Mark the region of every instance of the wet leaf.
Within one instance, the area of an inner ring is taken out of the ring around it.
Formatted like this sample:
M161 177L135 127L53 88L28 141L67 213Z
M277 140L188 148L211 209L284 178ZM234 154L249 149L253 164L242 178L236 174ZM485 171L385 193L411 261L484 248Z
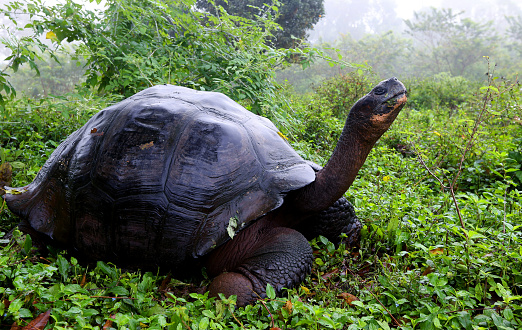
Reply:
M85 273L82 277L82 279L80 283L80 287L82 287L86 284L87 280L86 274Z
M170 272L164 279L161 284L159 290L160 291L165 291L167 287L170 283L171 279L172 278Z
M431 267L429 266L423 271L422 276L425 276L434 272L434 269Z
M442 248L436 248L429 251L429 253L433 255L439 255L444 253L444 249Z
M334 268L334 269L329 272L328 272L323 275L322 274L322 278L326 280L327 279L335 275L338 275L339 274L339 270L338 268Z
M279 136L286 140L288 140L288 138L282 133L278 131L279 132L277 132Z
M293 305L291 301L289 300L287 300L287 301L283 307L283 311L284 310L289 314L287 315L291 315L291 314L293 310Z
M42 313L27 325L22 328L22 330L40 330L44 329L48 322L50 317L51 311L51 309L50 309L43 313Z
M0 165L0 196L4 194L5 193L4 186L10 186L12 181L12 167L10 163L6 162Z
M104 135L104 132L98 132L98 129L96 128L92 128L90 132L90 134L96 136L100 136Z
M9 189L5 189L5 193L8 194L16 195L21 194L27 191L25 188L7 188Z
M152 141L149 142L141 145L138 147L142 150L150 148L154 146L154 142Z
M306 287L304 286L300 286L300 287L306 295L310 295L311 294L310 290Z
M229 223L227 227L227 232L232 240L235 235L235 230L237 229L238 219L235 217L231 217L229 221Z
M21 330L24 328L21 326L19 326L15 321L11 326L10 330Z
M106 324L104 324L102 329L105 330L112 328L113 323L113 319L115 319L115 315L111 315L109 319L104 323Z
M353 306L353 302L355 301L359 301L360 299L353 295L349 293L344 292L340 294L339 293L338 298L339 298L345 299L344 300L349 306Z

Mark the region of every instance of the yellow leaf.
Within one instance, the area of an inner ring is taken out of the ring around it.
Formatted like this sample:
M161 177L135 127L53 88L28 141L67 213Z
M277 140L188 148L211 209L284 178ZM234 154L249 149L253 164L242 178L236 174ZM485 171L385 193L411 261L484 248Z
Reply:
M154 146L154 142L152 141L149 142L141 145L138 147L142 150L150 148Z
M433 131L434 134L440 137L441 137L441 134L439 132L435 131Z
M16 195L21 194L27 191L25 188L17 188L5 187L5 193L8 194Z
M442 248L436 248L429 251L429 253L433 255L439 255L444 253L444 249Z
M300 287L303 291L305 294L310 295L310 290L304 286L300 286Z
M278 131L278 133L277 131L278 135L286 140L288 140L288 138L282 133Z
M50 31L46 33L46 39L53 39L51 40L57 39L57 38L56 34L52 31Z
M291 315L293 310L293 305L291 301L290 300L286 300L288 301L286 302L284 307L282 308L290 315Z

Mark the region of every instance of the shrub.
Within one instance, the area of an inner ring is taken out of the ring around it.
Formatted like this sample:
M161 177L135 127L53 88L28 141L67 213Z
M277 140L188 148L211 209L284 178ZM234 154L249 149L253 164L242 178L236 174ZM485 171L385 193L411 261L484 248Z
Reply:
M465 104L477 92L479 85L460 76L452 76L448 73L439 73L434 76L420 80L415 79L411 80L406 83L409 91L409 97L408 106L419 110L444 108L452 115L456 111L458 107Z
M374 86L377 82L377 77L361 73L363 72L354 71L346 74L341 74L325 80L319 85L314 87L315 96L319 102L319 105L323 108L329 109L334 116L344 121L346 118L350 109L357 100L367 94Z

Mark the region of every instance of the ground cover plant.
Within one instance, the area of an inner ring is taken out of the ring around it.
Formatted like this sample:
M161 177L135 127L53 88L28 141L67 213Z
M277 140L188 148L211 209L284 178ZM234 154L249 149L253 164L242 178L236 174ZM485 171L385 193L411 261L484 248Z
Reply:
M38 251L28 236L14 229L18 220L0 203L0 328L189 329L520 329L522 320L522 223L522 122L521 87L516 80L503 80L490 70L484 81L442 72L417 79L401 79L409 89L409 103L373 150L347 195L364 225L360 247L353 249L335 245L321 236L312 241L315 258L311 275L297 288L289 290L286 297L276 297L273 288L267 287L268 297L251 306L236 308L234 298L209 299L204 292L209 280L202 270L202 279L178 279L167 273L128 271L103 262L86 264L60 250ZM0 185L21 186L31 182L43 163L63 139L99 110L151 84L170 82L198 89L223 91L251 110L267 115L282 131L294 148L305 158L324 165L336 143L349 106L381 79L360 69L316 84L314 91L302 96L290 89L282 90L273 82L275 68L284 64L285 58L311 59L314 49L275 50L265 45L275 27L267 16L255 22L223 13L215 16L189 11L191 0L169 2L171 7L151 1L111 1L109 16L100 16L70 1L50 9L37 0L13 3L3 14L25 11L35 19L24 27L32 31L31 37L9 40L13 53L6 69L0 72L1 101L0 108ZM10 81L25 62L33 69L54 56L63 62L61 54L52 52L62 39L83 41L74 51L83 64L88 63L87 77L62 96L15 93ZM54 47L39 42L37 35L48 36ZM365 41L379 49L383 38ZM393 36L387 35L388 44L397 44Z
M365 225L360 248L348 250L321 237L312 242L315 259L312 273L300 287L288 291L288 297L277 298L268 287L268 298L245 308L235 308L234 298L209 299L203 291L208 279L182 282L164 273L129 272L102 262L86 265L58 250L53 250L47 255L40 254L32 245L30 237L15 230L10 239L3 238L0 256L0 318L2 327L35 325L39 328L82 328L257 329L386 329L391 328L414 329L517 329L522 321L522 278L520 162L522 129L519 86L493 79L491 84L476 88L467 99L451 107L444 103L435 108L422 108L414 90L410 95L412 106L404 109L393 127L380 141L371 153L357 180L347 194ZM115 100L96 97L84 91L62 97L34 100L24 97L2 110L1 162L13 164L13 186L22 186L29 182L58 143L94 113ZM355 81L368 79L355 75L325 82L324 89L304 97L290 98L293 110L273 117L302 156L322 164L327 159L343 121L343 114L333 114L330 99L335 90L356 86ZM18 221L1 205L2 235L10 231ZM458 171L464 149L466 154L453 190L455 201L448 189L442 189L439 180L448 185ZM431 82L411 81L412 85L428 87ZM484 116L475 129L481 111Z

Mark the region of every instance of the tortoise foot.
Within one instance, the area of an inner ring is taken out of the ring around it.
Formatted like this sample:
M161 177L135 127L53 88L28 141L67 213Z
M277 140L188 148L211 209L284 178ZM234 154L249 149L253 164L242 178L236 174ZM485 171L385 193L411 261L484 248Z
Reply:
M237 295L237 306L242 307L254 302L255 300L254 292L252 284L248 278L241 274L232 272L222 273L213 280L208 289L209 293L209 297L217 297L220 292L226 297L233 295Z
M253 303L260 298L266 298L266 290L267 284L271 285L279 296L283 293L283 288L292 288L298 285L311 272L311 268L313 256L311 247L305 237L295 230L281 227L273 228L253 228L260 230L245 231L252 245L248 246L247 241L242 241L243 237L234 238L231 244L244 244L243 248L249 247L244 257L233 266L224 266L220 269L221 273L213 281L209 287L210 296L218 296L218 293L222 293L227 297L231 295L237 295L237 306L243 306ZM220 264L227 255L225 247L212 255L215 264L206 269L216 269L216 264ZM233 272L224 272L230 268Z

